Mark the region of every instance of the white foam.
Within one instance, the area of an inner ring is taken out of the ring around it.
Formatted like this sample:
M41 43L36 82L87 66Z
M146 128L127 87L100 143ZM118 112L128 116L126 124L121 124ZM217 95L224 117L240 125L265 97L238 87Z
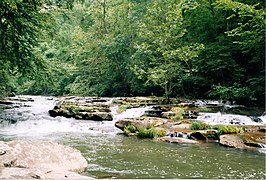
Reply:
M250 117L242 115L228 114L223 114L219 112L215 113L200 113L198 117L197 116L197 120L205 122L209 124L231 124L248 125L262 125L262 123L257 123L253 121Z

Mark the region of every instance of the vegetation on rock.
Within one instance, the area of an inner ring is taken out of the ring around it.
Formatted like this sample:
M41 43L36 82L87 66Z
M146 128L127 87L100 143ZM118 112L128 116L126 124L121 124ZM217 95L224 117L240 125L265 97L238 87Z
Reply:
M129 136L132 133L136 134L138 138L155 138L162 137L166 135L166 133L165 129L160 129L156 128L152 125L146 126L141 126L137 127L131 124L129 124L124 127L124 131L125 135Z
M191 126L191 130L206 130L211 128L211 126L204 122L192 122Z

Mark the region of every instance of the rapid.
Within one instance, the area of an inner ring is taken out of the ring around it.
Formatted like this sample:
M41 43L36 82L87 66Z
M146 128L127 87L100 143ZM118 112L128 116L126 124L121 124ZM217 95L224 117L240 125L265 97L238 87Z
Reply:
M221 178L254 179L265 179L265 154L261 153L228 148L220 146L216 143L206 143L186 145L171 144L132 137L127 137L123 135L121 130L117 129L114 124L119 118L128 117L137 117L142 115L148 107L130 109L121 114L116 113L117 107L111 104L111 98L109 98L114 121L101 121L77 120L72 118L58 117L50 117L48 111L53 108L59 99L55 97L35 96L22 96L33 101L18 102L14 101L18 106L14 108L6 109L0 111L0 139L5 141L17 139L23 139L46 140L58 142L62 144L76 148L80 151L87 160L89 164L87 170L83 175L98 178L121 178L125 179L134 178L151 178L155 179L164 178L205 178L212 179Z

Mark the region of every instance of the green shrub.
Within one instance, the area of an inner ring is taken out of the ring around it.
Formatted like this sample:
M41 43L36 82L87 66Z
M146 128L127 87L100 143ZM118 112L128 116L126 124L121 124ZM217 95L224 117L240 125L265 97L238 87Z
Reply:
M165 136L166 133L165 130L162 129L158 130L156 128L152 127L150 128L140 128L138 133L138 137L143 138L153 138Z
M245 132L244 131L242 127L240 127L229 125L215 125L217 126L213 126L215 127L213 128L217 130L219 135L226 134L233 134Z
M212 128L211 127L211 126L203 122L192 122L191 126L191 130L204 130Z
M130 124L124 127L124 132L127 136L131 133L135 133L137 129L134 125Z

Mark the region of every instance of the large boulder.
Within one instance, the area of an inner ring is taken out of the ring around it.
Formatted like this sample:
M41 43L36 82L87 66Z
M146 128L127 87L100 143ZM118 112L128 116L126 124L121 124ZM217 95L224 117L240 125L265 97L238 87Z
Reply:
M0 141L0 167L1 171L0 175L0 179L21 178L25 179L32 178L50 178L81 177L78 173L84 172L87 167L87 162L85 158L81 155L80 151L77 150L70 147L64 146L54 142L44 141L35 141L18 140L6 142Z
M226 135L221 135L220 138L220 142L219 140L220 145L222 145L228 147L243 149L249 148L244 144L244 143L242 139L236 134L224 134Z
M220 145L226 146L229 147L241 149L246 150L256 150L261 151L259 150L265 147L266 147L265 140L259 139L257 137L257 140L253 139L251 139L247 138L247 135L243 134L242 135L236 134L233 135L231 134L220 135ZM265 135L264 136L265 138Z

